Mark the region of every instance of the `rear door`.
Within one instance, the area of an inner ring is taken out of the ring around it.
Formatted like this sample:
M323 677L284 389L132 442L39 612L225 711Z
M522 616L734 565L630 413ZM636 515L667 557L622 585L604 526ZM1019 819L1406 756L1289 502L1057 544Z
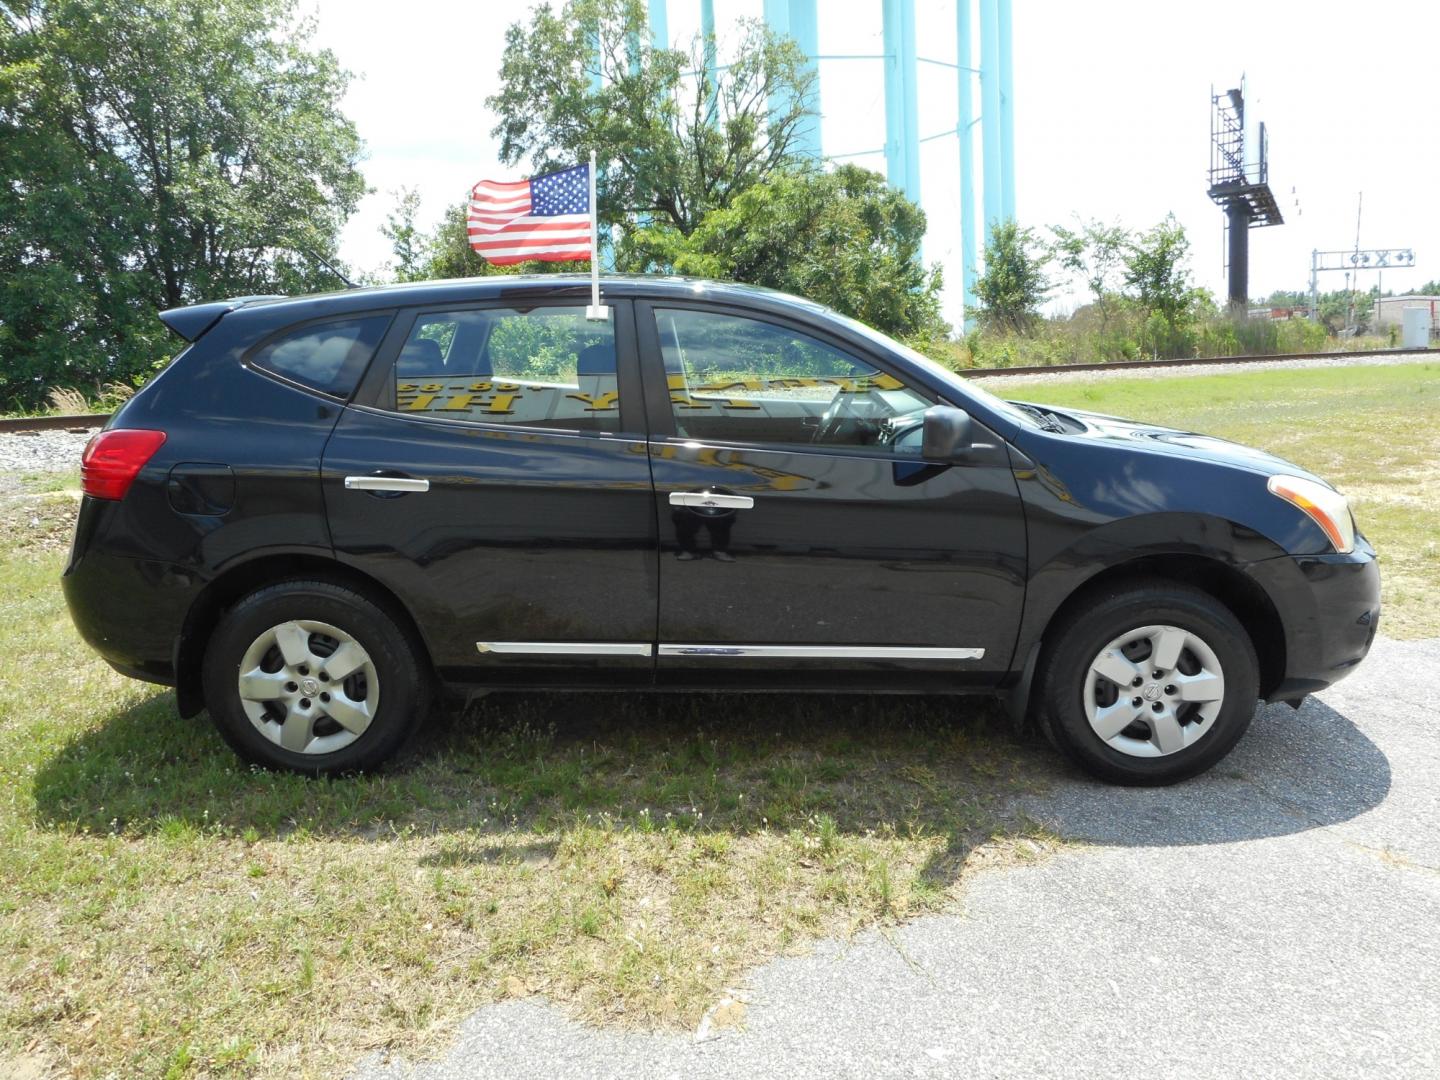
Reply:
M402 311L356 400L344 412L324 453L323 484L336 556L381 581L411 608L443 675L514 685L648 683L652 678L657 599L655 522L635 354L633 313L628 301L610 302L608 322L586 320L584 305L525 301Z
M636 304L652 431L650 450L660 538L657 678L661 683L883 688L918 683L946 688L993 686L1008 670L1023 602L1026 540L1022 507L1003 441L976 422L978 449L965 465L929 464L920 458L920 415L937 399L908 382L901 367L812 328L740 309L657 301Z

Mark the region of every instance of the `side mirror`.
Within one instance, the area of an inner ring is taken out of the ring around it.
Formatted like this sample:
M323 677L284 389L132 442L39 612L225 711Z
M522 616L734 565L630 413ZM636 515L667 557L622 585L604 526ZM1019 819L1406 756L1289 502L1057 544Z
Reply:
M952 462L964 458L972 446L972 419L964 410L948 406L938 405L930 408L923 414L922 437L922 458L934 462Z

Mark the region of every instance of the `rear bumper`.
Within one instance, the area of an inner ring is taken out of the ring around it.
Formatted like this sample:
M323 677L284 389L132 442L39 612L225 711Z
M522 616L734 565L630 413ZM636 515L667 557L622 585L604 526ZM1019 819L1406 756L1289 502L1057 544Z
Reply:
M114 556L91 551L74 560L62 576L62 588L74 623L82 638L110 665L127 676L169 685L174 685L176 645L197 586L194 576L168 563Z
M1266 695L1269 700L1293 699L1326 688L1351 672L1369 652L1380 620L1380 577L1374 549L1361 538L1352 554L1344 555L1285 556L1252 564L1246 569L1271 598L1285 628L1286 662L1283 680Z

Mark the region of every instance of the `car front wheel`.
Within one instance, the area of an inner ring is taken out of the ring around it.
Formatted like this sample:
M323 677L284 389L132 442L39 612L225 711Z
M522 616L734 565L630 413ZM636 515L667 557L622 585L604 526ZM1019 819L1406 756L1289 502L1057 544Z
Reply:
M1039 718L1053 742L1086 770L1103 779L1124 784L1153 785L1173 783L1208 769L1231 750L1251 722L1258 694L1258 663L1248 634L1228 608L1207 593L1180 584L1159 581L1123 587L1096 596L1057 628L1039 672Z
M221 617L206 650L203 675L207 706L222 736L246 760L269 767L316 774L370 770L393 755L417 726L429 702L428 684L417 648L390 614L356 591L328 581L288 581L266 587L244 598Z

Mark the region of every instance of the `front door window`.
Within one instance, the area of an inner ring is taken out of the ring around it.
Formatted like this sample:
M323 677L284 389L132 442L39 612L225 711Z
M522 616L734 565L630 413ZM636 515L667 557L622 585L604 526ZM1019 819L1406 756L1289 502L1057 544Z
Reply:
M655 317L677 435L700 441L910 453L914 440L895 441L900 420L917 417L934 402L894 376L792 327L718 312L657 307Z

